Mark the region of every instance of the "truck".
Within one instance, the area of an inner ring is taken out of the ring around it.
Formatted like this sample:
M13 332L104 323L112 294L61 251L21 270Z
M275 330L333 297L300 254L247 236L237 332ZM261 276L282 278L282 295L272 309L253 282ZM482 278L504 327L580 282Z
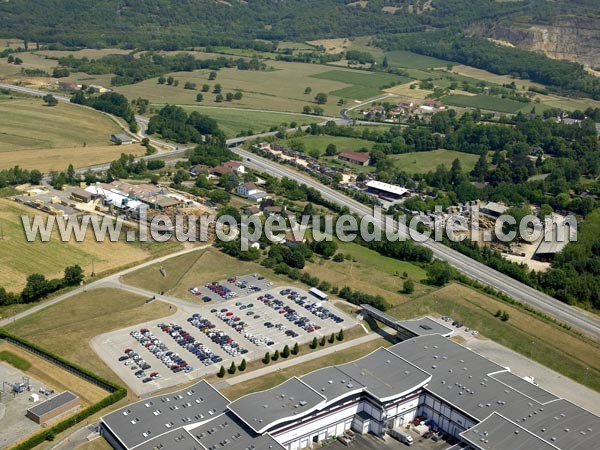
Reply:
M396 427L388 431L388 434L399 441L409 446L413 444L414 440L412 436L398 427Z

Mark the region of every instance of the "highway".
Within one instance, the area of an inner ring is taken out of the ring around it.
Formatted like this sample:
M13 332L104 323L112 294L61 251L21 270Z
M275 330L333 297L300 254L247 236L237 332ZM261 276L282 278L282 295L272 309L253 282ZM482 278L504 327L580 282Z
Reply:
M445 261L465 275L508 295L516 300L534 308L597 339L600 339L600 319L580 309L566 304L484 265L440 243L430 239L418 243L432 250L435 258ZM307 175L256 155L236 146L246 141L275 135L276 131L227 140L227 145L245 160L247 166L270 174L277 177L287 177L320 191L323 197L340 205L348 207L350 211L362 217L372 214L370 208L322 184ZM161 153L140 158L150 159L185 153L190 147L179 147L164 141L153 139L155 144L171 149ZM0 83L0 88L5 88L31 95L44 96L49 92L24 87ZM342 117L337 123L347 123L351 120L346 113L350 110L372 102L386 99L387 95L339 111ZM136 116L140 129L140 137L147 127L148 119L142 116ZM79 169L78 172L89 170L99 171L108 169L108 163ZM59 101L68 102L70 98L53 94ZM400 226L399 233L406 235L408 231L406 227ZM383 231L387 228L383 220L378 224Z
M508 295L518 301L533 307L539 311L544 313L589 335L600 338L600 320L585 311L566 304L484 265L438 242L430 239L419 243L427 248L431 249L435 258L445 261L465 275ZM264 158L258 156L237 146L233 150L244 159L244 164L251 168L268 173L279 178L288 177L308 186L319 190L324 198L346 207L352 212L360 216L373 215L370 208L320 183L307 175ZM407 227L400 226L399 233L406 236L408 231ZM386 230L386 225L383 219L377 225L383 230Z

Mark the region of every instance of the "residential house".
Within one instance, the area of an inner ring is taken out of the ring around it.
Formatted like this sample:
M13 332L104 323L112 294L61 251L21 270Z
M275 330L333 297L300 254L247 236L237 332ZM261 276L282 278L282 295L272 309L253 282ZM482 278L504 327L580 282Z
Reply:
M218 165L220 166L213 167L211 170L212 174L213 174L219 177L229 173L234 173L234 172L230 167L226 167L223 165Z
M254 202L259 203L265 200L270 198L270 196L267 192L259 190L257 190L257 191L249 195L248 195L247 199Z
M229 168L234 172L239 175L241 175L245 173L245 167L238 161L230 161L223 163L222 166Z
M254 194L260 191L259 190L255 184L251 182L245 182L247 183L242 183L237 186L237 194L244 197L248 197L253 194Z
M256 215L263 214L258 206L250 206L245 208L244 207L243 212L244 214L249 216L254 215Z

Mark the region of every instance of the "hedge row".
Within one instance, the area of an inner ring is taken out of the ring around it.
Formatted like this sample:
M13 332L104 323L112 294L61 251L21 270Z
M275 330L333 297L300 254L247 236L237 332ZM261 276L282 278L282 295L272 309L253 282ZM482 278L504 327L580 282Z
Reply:
M9 341L45 358L108 391L110 395L72 416L35 435L13 448L13 450L29 450L39 445L45 441L52 441L56 435L68 429L81 422L105 408L128 396L126 388L107 380L52 353L44 349L17 336L11 334L0 327L0 338Z

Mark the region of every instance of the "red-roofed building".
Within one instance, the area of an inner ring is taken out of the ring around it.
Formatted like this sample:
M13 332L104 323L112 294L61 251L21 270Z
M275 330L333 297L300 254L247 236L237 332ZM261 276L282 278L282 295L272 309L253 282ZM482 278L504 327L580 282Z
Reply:
M363 153L348 151L339 154L338 159L349 162L356 165L365 166L369 165L370 159L370 153Z

